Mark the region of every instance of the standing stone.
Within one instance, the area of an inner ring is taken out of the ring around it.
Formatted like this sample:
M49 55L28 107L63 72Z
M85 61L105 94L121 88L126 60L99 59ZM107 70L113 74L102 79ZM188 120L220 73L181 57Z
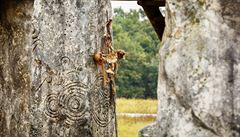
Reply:
M0 0L0 137L24 137L29 136L29 112L30 86L30 66L31 54L29 51L30 42L31 22L33 2L31 1Z
M157 132L157 137L240 137L240 131L240 57L240 9L240 0L176 0L166 0L166 26L163 39L163 46L160 51L159 79L158 88L158 97L159 101L158 105Z
M1 127L0 136L19 137L23 137L27 136L34 137L45 137L49 136L56 137L112 137L116 136L115 117L115 107L114 98L111 93L113 89L111 85L103 86L103 81L93 60L93 56L95 52L103 48L103 37L107 30L105 23L111 19L111 8L109 0L37 0L33 1L27 0L20 1L14 0L8 1L6 0L1 7L0 30L0 54L0 97L1 101L0 108Z

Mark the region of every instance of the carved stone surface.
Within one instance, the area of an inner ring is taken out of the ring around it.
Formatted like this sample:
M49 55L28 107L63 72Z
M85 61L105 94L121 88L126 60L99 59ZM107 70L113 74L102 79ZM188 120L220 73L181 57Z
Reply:
M114 97L111 96L111 85L109 84L103 87L103 81L93 60L94 53L102 47L104 34L107 30L106 23L111 17L111 8L109 0L40 0L30 1L26 0L20 1L15 0L5 1L0 0L3 4L0 10L0 72L0 125L0 136L23 137L27 136L36 137L50 136L57 137L112 137L116 136L115 118L115 108Z
M177 0L167 0L166 5L166 26L163 39L163 46L160 51L161 56L160 60L158 92L159 103L158 110L157 131L158 137L240 137L240 94L239 90L240 82L239 72L240 54L240 14L239 10L240 4L240 0L185 0L181 1Z

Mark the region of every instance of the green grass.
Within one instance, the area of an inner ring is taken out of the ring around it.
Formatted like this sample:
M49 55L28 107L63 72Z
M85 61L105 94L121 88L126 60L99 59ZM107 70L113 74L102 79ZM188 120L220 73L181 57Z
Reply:
M121 116L116 117L119 119L117 119L118 125L118 133L119 137L138 137L138 133L140 129L141 129L147 125L154 122L156 118L152 117L131 117Z
M119 116L117 117L118 127L118 133L119 137L138 137L138 133L140 129L141 129L147 125L154 122L157 119L154 117L131 117L123 116ZM152 114L156 114L157 112L157 100L153 100L135 99L127 99L119 98L121 99L117 99L117 113L137 113Z
M116 105L117 113L139 113L152 114L156 114L157 112L157 100L149 99L146 100L142 99L128 99L120 98L116 100Z

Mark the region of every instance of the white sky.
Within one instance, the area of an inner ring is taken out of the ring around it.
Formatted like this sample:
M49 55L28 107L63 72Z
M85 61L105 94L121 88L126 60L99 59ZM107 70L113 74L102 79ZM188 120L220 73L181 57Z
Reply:
M138 9L142 7L138 5L137 2L138 1L111 1L112 6L113 10L114 8L118 8L120 7L125 11L129 11L131 9Z
M137 4L137 1L111 1L112 9L121 7L123 10L127 12L131 9L136 9L143 8ZM164 17L165 15L165 7L160 7L160 10L163 15Z

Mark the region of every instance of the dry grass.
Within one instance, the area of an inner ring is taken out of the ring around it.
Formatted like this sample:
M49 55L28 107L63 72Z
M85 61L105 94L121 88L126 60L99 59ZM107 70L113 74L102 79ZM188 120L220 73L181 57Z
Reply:
M149 99L146 100L142 99L128 99L120 98L115 102L117 102L116 106L117 110L117 113L139 113L152 114L156 114L157 112L157 100Z
M119 137L138 137L138 133L140 129L141 129L147 125L154 122L157 119L154 117L131 117L123 116L119 116L117 117L118 127L118 133ZM117 99L117 113L135 113L152 114L156 114L157 112L157 100L153 100L135 99L129 99L119 98L121 99Z
M130 117L122 116L118 116L118 133L119 137L138 137L138 133L140 129L141 129L147 125L154 122L156 118L152 117Z

